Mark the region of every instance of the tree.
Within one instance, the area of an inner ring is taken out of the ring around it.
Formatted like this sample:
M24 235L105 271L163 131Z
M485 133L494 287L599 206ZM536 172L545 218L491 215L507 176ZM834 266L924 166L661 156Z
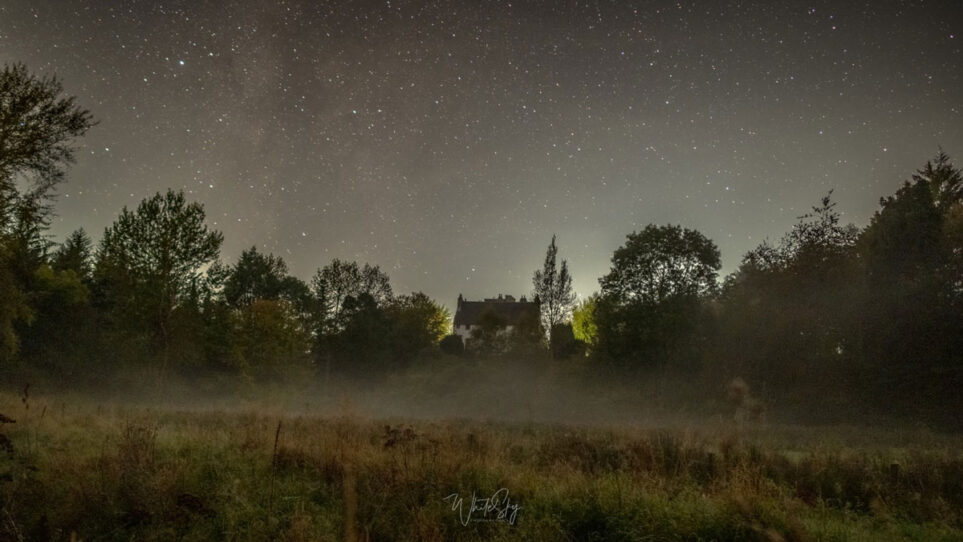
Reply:
M574 334L572 324L558 324L550 330L550 348L553 358L559 360L567 359L573 356L579 351L580 345L576 339Z
M632 362L666 367L671 362L690 364L696 360L694 351L702 341L702 298L716 291L717 270L721 267L720 252L713 242L697 231L671 225L661 226L649 225L643 231L628 235L626 244L615 251L610 272L600 280L601 292L593 313L598 332L598 349L609 360L617 364Z
M568 319L576 299L571 284L572 279L569 273L566 260L562 260L560 268L557 264L557 254L556 237L554 234L548 247L542 269L536 270L533 276L534 295L540 302L541 316L545 329L550 329Z
M920 412L925 407L939 413L952 411L963 405L957 390L963 383L963 333L958 323L963 307L963 251L960 234L960 218L963 214L963 183L960 170L954 167L945 153L941 152L919 170L891 196L880 200L880 206L859 241L859 257L865 272L866 295L863 310L863 358L874 363L873 377L878 379L877 388L887 389L887 406L898 405Z
M542 353L546 347L546 336L550 334L543 328L541 316L536 310L526 310L516 315L510 324L512 328L510 333L506 335L506 352L526 357L531 357Z
M596 305L598 298L598 294L596 293L590 296L577 305L573 312L573 322L572 326L575 339L581 341L587 345L592 345L596 343L598 331L594 314Z
M345 345L365 346L366 358L371 358L377 348L373 345L362 345L356 341L367 335L379 342L384 337L364 330L384 327L382 307L393 297L389 277L376 266L366 264L362 267L356 263L334 259L331 263L317 271L311 282L312 298L312 326L314 333L315 344L313 349L315 357L324 369L325 379L330 377L333 358L346 355ZM342 336L348 329L350 324L352 328L350 336ZM352 311L347 311L347 307L352 307Z
M84 229L80 228L70 234L54 254L52 264L54 269L61 271L72 270L84 281L90 280L92 276L92 242Z
M658 303L674 296L698 296L712 293L716 288L717 273L721 265L721 255L715 244L697 231L671 225L663 226L648 225L643 231L630 234L625 245L617 249L612 259L612 268L609 274L600 279L602 296L615 299L623 303L639 302Z
M799 217L791 231L782 237L777 245L773 246L766 241L744 256L743 264L748 269L773 271L795 268L798 275L806 275L821 268L825 268L827 263L848 256L848 252L854 247L860 232L853 224L842 225L840 213L836 209L836 203L831 200L832 189L828 194L821 199L819 205L812 207L812 211Z
M63 179L66 166L73 161L74 141L95 124L90 114L76 105L74 97L61 97L63 87L54 77L38 78L30 74L23 64L15 64L0 71L0 359L12 356L19 346L15 326L29 321L35 312L30 305L25 282L30 281L41 261L25 261L23 256L37 253L24 248L42 248L42 233L48 223L51 210L50 201L53 189ZM29 244L41 240L41 245Z
M875 213L861 240L862 252L867 259L874 281L878 283L887 282L920 283L924 277L940 281L939 275L955 271L947 266L952 261L955 247L947 243L953 238L945 234L952 232L953 217L963 203L963 183L960 171L952 166L947 155L941 151L934 160L930 161L891 196L880 200L881 209Z
M306 361L310 341L308 336L298 319L298 315L292 304L286 300L258 298L243 306L239 312L234 343L240 358L237 363L247 375L262 377L277 377L282 375L285 369Z
M255 246L242 253L237 263L230 271L224 285L224 296L227 303L233 307L245 306L256 300L285 300L297 307L303 307L310 292L308 288L301 280L288 275L288 268L283 259L272 254L264 255L258 252Z
M183 193L169 190L165 195L158 194L141 202L135 211L128 211L125 206L120 216L105 232L97 256L97 274L113 299L115 305L122 313L144 323L160 345L164 356L163 366L166 370L170 345L172 316L179 303L185 300L201 280L204 267L216 261L224 237L220 232L209 230L204 223L205 215L202 205L187 202Z
M34 312L29 305L26 293L21 289L16 277L8 267L9 251L5 245L0 242L0 361L7 361L15 355L19 347L19 340L15 327L19 322L28 322L34 317Z
M861 284L854 252L858 231L854 226L844 224L829 191L810 212L799 217L797 223L775 244L764 242L746 254L736 272L727 278L720 300L720 315L714 366L720 369L717 379L726 380L738 375L777 389L792 390L784 392L783 398L795 393L807 395L818 389L827 397L824 405L836 405L830 397L838 388L833 386L856 373L855 354L859 337L857 309L861 292Z
M465 347L462 337L456 334L451 334L445 336L439 343L440 348L444 353L455 356L459 356L464 355Z
M355 377L374 377L386 372L393 354L390 350L391 342L391 323L384 311L378 304L374 297L368 293L361 293L358 297L348 296L343 305L341 316L343 328L339 333L329 339L333 356L338 363L338 367L343 374Z
M23 64L15 64L0 71L0 232L10 226L11 210L19 201L32 200L45 203L54 187L63 179L66 165L72 162L74 150L73 142L95 124L89 112L77 106L74 97L61 97L64 88L56 77L37 78L29 73ZM26 180L26 190L21 194L17 187L19 179Z
M392 328L392 341L393 348L402 362L406 362L421 350L438 344L450 329L450 312L423 293L417 292L410 295L403 295L395 298L387 305L386 312Z
M389 277L376 266L365 264L362 268L355 262L349 262L335 259L329 264L317 272L312 280L312 288L317 302L321 327L326 332L338 331L343 328L342 315L344 305L349 297L357 298L364 293L371 296L376 305L383 305L392 298L392 291Z
M9 263L22 282L22 286L29 289L29 278L38 267L46 262L50 243L46 234L48 209L45 209L41 201L31 198L19 200L12 210L13 220L9 233L6 237L6 243L10 250L11 257Z
M95 343L96 334L94 330L96 319L89 302L89 291L86 281L73 269L56 269L45 263L37 268L31 281L30 298L35 317L29 325L22 324L17 328L21 343L20 359L52 374L60 371L63 376L75 378L80 374L69 374L80 368L81 362L88 360Z
M943 214L948 213L954 207L963 202L963 172L952 165L950 158L946 153L941 150L933 160L928 160L924 167L911 176L915 184L922 184L928 187L931 193L934 206Z

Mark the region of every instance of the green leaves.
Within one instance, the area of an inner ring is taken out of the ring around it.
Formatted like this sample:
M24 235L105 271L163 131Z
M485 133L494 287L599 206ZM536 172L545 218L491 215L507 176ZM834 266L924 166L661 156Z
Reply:
M256 300L277 300L282 299L299 306L305 305L310 294L307 285L295 277L289 276L287 266L283 259L272 254L265 255L258 253L257 248L253 247L242 253L237 264L232 268L224 286L224 297L228 304L234 307L246 306Z
M218 256L223 237L220 232L209 230L204 223L205 212L199 203L187 203L183 193L169 190L164 195L158 194L142 201L136 210L130 211L125 208L118 219L105 231L98 254L96 275L102 291L108 292L119 321L138 320L154 333L155 338L166 352L169 345L170 321L174 309L188 298L193 286L201 282L204 268L214 262Z
M695 296L709 294L716 289L717 272L721 266L721 255L714 243L697 231L671 225L663 226L648 225L644 230L628 235L625 245L616 250L612 260L613 267L609 274L600 279L603 296L616 299L620 302L635 302L658 303L674 296Z
M54 77L38 78L29 74L24 64L15 64L0 71L0 232L10 225L10 209L19 198L46 201L55 185L63 179L65 166L73 161L73 140L82 135L95 124L89 112L77 106L74 97L59 97L63 90L61 83ZM19 194L16 185L18 177L29 180L27 191Z
M542 323L547 330L566 320L570 316L576 297L572 289L572 278L568 270L567 261L562 260L560 268L557 263L557 254L556 237L554 234L546 252L545 261L541 270L536 270L533 276L533 281L535 297L540 303Z
M366 264L362 267L356 262L350 262L334 259L330 264L318 270L312 281L312 288L318 302L324 329L330 331L343 328L341 318L345 302L350 298L356 299L363 294L370 295L377 305L383 305L393 297L389 277L379 267Z
M28 286L33 279L33 273L44 261L47 241L44 235L52 210L50 202L54 188L63 178L65 168L73 159L73 141L95 124L89 113L75 105L74 97L60 97L63 89L59 81L51 77L38 78L30 74L23 64L15 64L0 71L0 358L15 353L20 343L14 326L29 322L35 313Z

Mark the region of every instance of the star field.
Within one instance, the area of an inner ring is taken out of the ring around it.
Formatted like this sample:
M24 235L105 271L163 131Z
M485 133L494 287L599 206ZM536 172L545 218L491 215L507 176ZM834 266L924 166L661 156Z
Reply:
M942 147L959 163L963 158L962 5L957 1L933 2L405 2L121 2L16 0L0 3L0 63L23 62L36 74L56 74L101 123L88 133L60 194L53 234L61 236L82 225L96 238L122 209L170 186L205 204L209 222L226 234L222 258L230 263L251 244L284 257L294 273L305 279L335 257L371 262L388 271L397 292L422 290L451 307L459 291L472 299L499 293L526 294L552 234L558 233L560 256L568 260L580 295L592 293L625 235L650 223L676 223L699 229L721 246L726 272L765 237L777 238L831 188L846 219L865 226L878 202Z

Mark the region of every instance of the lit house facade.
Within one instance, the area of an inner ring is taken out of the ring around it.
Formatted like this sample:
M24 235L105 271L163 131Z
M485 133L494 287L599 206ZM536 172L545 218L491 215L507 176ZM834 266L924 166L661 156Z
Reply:
M496 298L487 298L481 301L467 301L459 294L453 324L453 333L460 336L467 346L472 336L472 331L480 327L482 316L488 313L494 313L499 319L505 323L504 333L510 333L524 316L538 318L540 307L538 301L529 301L523 296L517 301L512 295L500 295Z

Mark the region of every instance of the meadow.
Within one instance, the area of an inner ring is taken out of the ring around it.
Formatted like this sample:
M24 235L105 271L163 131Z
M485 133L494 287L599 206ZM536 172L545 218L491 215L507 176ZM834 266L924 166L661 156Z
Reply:
M5 445L0 451L0 540L353 540L764 540L963 540L963 438L919 429L873 429L848 426L812 427L713 420L689 423L592 425L457 418L371 418L342 398L339 408L322 414L300 411L266 401L204 407L97 400L70 393L48 395L3 389L0 411L17 422L2 425Z

